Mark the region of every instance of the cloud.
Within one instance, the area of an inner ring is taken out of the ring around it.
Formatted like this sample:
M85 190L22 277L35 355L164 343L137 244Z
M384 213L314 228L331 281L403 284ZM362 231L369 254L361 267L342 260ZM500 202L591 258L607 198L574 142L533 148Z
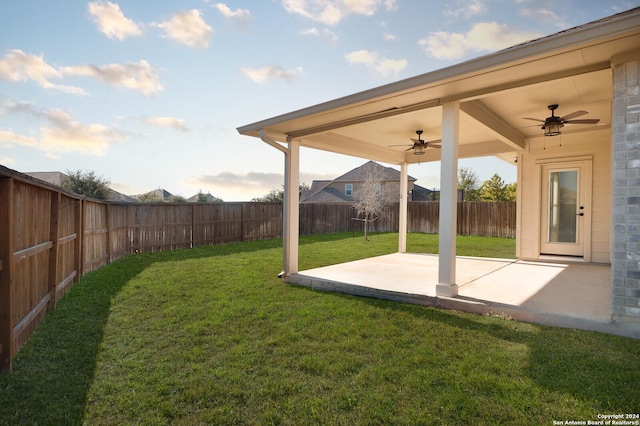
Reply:
M18 134L11 131L4 130L0 129L0 145L5 145L10 146L14 145L29 146L37 146L37 140L31 137Z
M30 101L23 101L17 102L10 100L5 100L0 106L0 116L9 113L26 113L28 114L33 112L35 107L35 103Z
M442 14L446 17L458 19L459 18L470 18L486 12L486 6L482 0L475 0L471 1L465 0L458 0L454 6L444 10Z
M100 124L95 124L83 125L77 122L68 114L60 110L55 109L45 113L52 125L48 127L40 127L41 135L39 149L49 153L80 152L96 156L101 156L105 155L110 143L124 139L124 135L119 131Z
M330 44L335 45L338 40L338 36L332 31L328 29L324 29L320 30L314 27L315 28L304 29L300 31L300 34L310 36L321 37L328 41Z
M124 87L129 89L136 90L146 95L151 95L163 90L163 88L155 71L146 60L141 60L137 63L113 64L100 66L96 65L87 65L66 67L62 68L62 72L66 75L93 77L110 85Z
M195 9L177 13L172 16L170 20L160 23L154 23L151 25L164 29L165 36L177 42L191 47L204 48L208 47L210 37L213 31L211 27L205 23L201 16L201 12Z
M141 122L152 125L169 128L183 132L188 132L191 130L185 125L185 120L172 117L150 117L141 119Z
M225 3L218 3L213 6L221 13L221 14L231 22L236 25L241 26L247 26L251 19L251 12L247 9L237 9L233 12Z
M350 64L361 64L381 75L386 77L390 74L398 75L407 65L407 59L394 60L382 56L377 52L370 52L366 50L360 50L349 53L346 57Z
M88 4L89 13L91 14L100 31L108 37L117 39L121 41L130 36L138 36L142 34L140 27L131 20L125 17L120 9L119 5L106 1L95 1Z
M387 41L395 41L398 39L396 35L390 33L386 33L386 31L383 35L384 40Z
M338 23L346 16L353 14L371 16L376 13L379 8L383 7L387 10L394 10L397 5L396 0L281 0L283 6L287 12L297 14L306 18L321 22L327 25L334 25Z
M8 165L12 165L16 164L16 160L10 157L2 156L0 156L0 164L7 166Z
M520 16L531 19L535 20L537 22L548 24L552 24L560 28L565 28L569 26L566 22L552 11L544 8L536 9L525 8L519 12Z
M195 188L203 188L214 193L228 193L245 194L249 198L259 197L266 194L273 189L281 189L284 183L284 175L279 173L249 172L245 173L222 172L215 174L211 174L198 176L188 182L189 185ZM300 181L310 185L313 180L327 180L335 178L335 175L325 175L300 172Z
M108 148L111 143L123 141L127 136L118 129L108 127L101 124L94 124L84 125L74 120L71 115L59 109L43 110L37 109L33 103L27 102L21 102L5 101L3 106L5 113L20 113L29 115L45 122L39 129L40 133L38 137L25 136L8 130L0 130L0 143L15 144L34 147L46 153L49 158L59 158L58 154L68 152L79 152L97 156L105 155Z
M280 79L281 80L290 81L302 73L302 68L300 67L290 70L286 70L278 66L266 66L261 68L242 68L240 72L255 82L260 84L270 80Z
M0 79L14 82L31 80L35 82L45 89L50 89L72 94L87 94L84 90L77 87L54 84L49 80L63 78L63 74L58 70L45 62L42 55L39 56L26 53L19 49L9 50L0 61Z
M504 25L493 22L488 23L477 23L465 34L458 33L436 32L417 42L428 55L438 59L445 59L449 60L458 59L472 53L487 51L494 51L509 47L522 42L542 36L539 33L523 31Z

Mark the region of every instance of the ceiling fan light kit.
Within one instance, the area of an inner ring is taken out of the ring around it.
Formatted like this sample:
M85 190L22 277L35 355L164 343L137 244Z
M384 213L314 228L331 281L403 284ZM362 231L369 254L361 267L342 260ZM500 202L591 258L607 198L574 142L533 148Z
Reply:
M441 140L426 141L421 139L421 136L424 130L416 130L416 134L418 135L418 139L411 138L412 144L405 151L413 150L415 155L424 155L427 148L435 148L437 149L442 148L438 145L441 143ZM408 146L406 145L390 145L390 147L401 146Z
M544 136L557 136L561 134L561 129L566 124L596 124L601 120L597 119L587 119L573 120L573 118L587 114L589 112L580 110L564 116L562 117L555 116L554 111L558 108L559 104L552 104L547 107L552 113L552 115L543 120L525 117L524 119L542 122L543 124L541 128L544 132Z
M561 134L561 130L560 132L561 127L563 127L562 123L551 123L541 128L545 130L544 136L556 136Z

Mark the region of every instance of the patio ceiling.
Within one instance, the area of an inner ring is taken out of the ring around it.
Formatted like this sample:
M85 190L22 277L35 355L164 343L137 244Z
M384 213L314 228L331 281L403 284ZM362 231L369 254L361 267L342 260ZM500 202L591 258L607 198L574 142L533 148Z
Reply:
M259 137L260 129L273 139L284 143L288 138L299 140L302 146L370 159L393 164L435 161L440 160L440 149L427 149L426 155L418 156L408 149L418 129L425 130L421 138L427 141L440 139L442 131L442 105L454 101L460 101L459 154L460 158L493 155L513 162L518 151L526 151L533 138L543 137L540 125L523 117L544 119L550 115L547 105L560 104L555 115L562 116L581 109L590 112L579 118L600 118L598 125L568 125L562 129L563 138L582 133L610 127L612 88L611 57L640 47L640 8L634 10L453 66L238 128L241 134Z

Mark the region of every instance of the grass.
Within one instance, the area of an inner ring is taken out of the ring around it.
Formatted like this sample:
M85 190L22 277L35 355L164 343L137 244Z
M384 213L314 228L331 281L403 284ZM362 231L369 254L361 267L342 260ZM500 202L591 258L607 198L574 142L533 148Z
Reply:
M14 374L0 377L0 424L150 424L477 424L552 424L553 420L597 420L597 414L636 413L640 410L640 341L590 332L553 328L488 317L316 291L281 283L276 277L281 268L281 240L271 240L127 257L85 276L46 318L14 361ZM370 242L344 234L301 238L301 268L306 268L396 251L397 234L374 235ZM513 257L513 240L458 238L469 245L457 253L468 255L474 246L483 246L498 257ZM407 248L437 249L437 236L410 234Z

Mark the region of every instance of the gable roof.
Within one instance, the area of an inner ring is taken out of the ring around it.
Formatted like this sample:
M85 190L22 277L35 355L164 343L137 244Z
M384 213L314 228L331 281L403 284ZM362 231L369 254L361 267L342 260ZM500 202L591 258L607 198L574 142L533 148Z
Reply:
M338 190L337 188L333 187L329 183L324 187L312 193L313 192L308 191L302 194L301 193L300 202L311 203L337 203L352 202L354 197L345 195L343 191Z
M364 182L367 178L370 172L374 172L377 176L381 176L381 180L386 182L393 181L400 181L401 177L401 173L397 170L390 167L383 166L373 161L370 161L360 166L353 169L333 180L314 180L309 190L303 191L300 195L300 202L320 202L324 203L337 202L349 202L353 201L353 196L349 196L331 185L337 182ZM408 176L408 182L416 182L415 178Z
M390 167L383 166L373 161L368 161L368 162L340 176L333 181L336 182L344 181L355 182L364 182L372 171L376 176L380 176L382 181L400 181L401 177L400 171ZM408 180L411 181L415 181L417 180L409 175Z

